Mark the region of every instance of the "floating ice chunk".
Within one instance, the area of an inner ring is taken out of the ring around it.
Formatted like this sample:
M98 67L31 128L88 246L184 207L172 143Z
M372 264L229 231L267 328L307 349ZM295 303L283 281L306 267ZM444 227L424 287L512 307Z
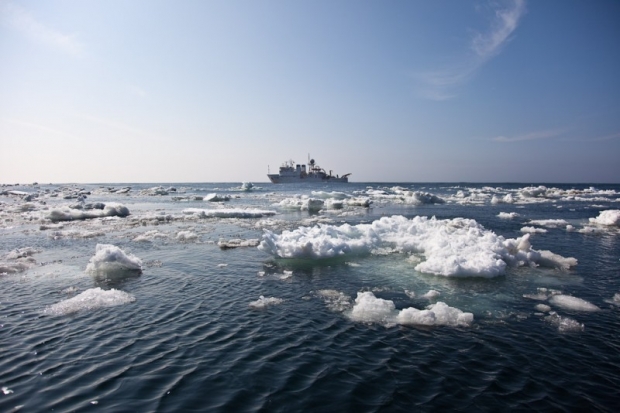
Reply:
M129 271L142 272L142 261L137 257L132 254L126 254L123 250L116 246L108 244L97 244L96 249L96 254L89 261L89 263L86 268L86 272L93 273L105 273L119 271Z
M212 217L217 218L257 218L275 215L276 211L253 209L212 209L214 210L191 208L183 209L183 213L187 215L195 215L201 218L208 218Z
M1 389L3 393L4 394L6 395L14 393L14 391L5 386Z
M343 200L331 199L327 199L325 202L325 207L327 207L329 209L342 209L344 206L344 202Z
M423 217L416 217L410 220L401 216L379 218L371 224L362 224L354 225L344 224L340 226L326 225L299 228L293 231L285 231L278 235L265 229L259 249L263 251L282 258L328 258L353 254L384 254L388 252L411 252L424 254L426 260L416 265L415 269L422 272L447 276L470 276L493 277L503 274L507 265L514 266L535 265L557 266L563 269L577 264L576 260L571 258L567 259L551 253L533 250L529 241L529 233L518 239L505 239L484 228L474 220L459 218L445 220Z
M250 302L249 306L256 309L264 309L270 306L281 304L284 300L280 298L272 297L267 297L267 298L261 295L258 300Z
M440 301L427 307L428 311L434 313L435 317L435 325L456 326L468 326L473 323L474 317L472 313L462 311L456 308L448 306L446 303Z
M16 259L29 257L39 252L39 251L34 248L30 247L26 247L24 248L20 248L13 250L6 255L6 259L12 260L16 260Z
M351 297L341 292L334 290L325 289L317 291L317 295L322 298L325 302L328 308L332 311L339 312L343 312L349 310L351 307Z
M402 310L397 314L397 320L399 324L422 325L435 325L437 320L434 312L430 310L419 310L415 308L411 307Z
M140 194L145 195L153 196L160 195L168 195L169 193L170 192L161 186L156 186L158 187L154 187L140 191Z
M558 327L558 331L563 332L579 332L584 330L584 324L580 323L573 319L568 317L563 317L552 311L544 320Z
M609 226L620 226L620 210L606 210L600 212L598 217L594 218L590 218L589 221L594 224Z
M117 203L109 203L102 209L94 209L88 210L74 209L66 207L51 209L45 218L55 221L63 221L80 220L96 218L117 216L122 217L127 217L130 213L128 208L121 204Z
M207 195L203 198L204 201L209 202L223 202L231 200L229 195L219 195L216 193L212 193Z
M418 191L410 192L405 193L404 199L406 203L415 205L436 204L441 204L445 203L445 200L431 193Z
M165 234L156 230L151 230L153 231L148 231L133 238L134 243L135 242L150 242L158 238L165 238L169 237Z
M127 304L135 301L135 297L128 293L116 289L104 290L98 287L97 288L89 289L73 297L50 306L45 309L43 313L48 315L59 316L65 315L77 312Z
M548 301L553 305L559 307L566 310L581 311L587 312L598 311L601 309L593 304L585 300L575 297L567 295L553 295Z
M308 198L303 201L302 208L302 210L314 211L318 211L322 209L324 205L324 201L319 199L313 198Z
M31 247L22 248L16 249L8 253L4 258L5 261L0 261L0 274L13 274L23 272L32 267L37 261L31 256L39 252L39 251Z
M232 239L228 240L221 240L216 244L222 249L229 249L243 247L255 247L259 245L260 241L259 239Z
M577 259L570 257L564 257L547 250L541 250L533 253L532 255L536 254L535 261L539 266L543 267L552 268L556 268L565 271L569 270L572 267L576 266L578 263Z
M75 230L67 230L65 231L53 231L47 234L49 237L55 239L68 238L81 239L85 239L92 238L105 235L104 231L91 231L83 230L85 231Z
M399 311L395 309L394 303L390 300L386 300L375 297L372 292L358 292L354 305L348 315L350 319L354 321L370 323L378 323L386 325L398 324L421 325L470 326L474 319L472 313L465 313L458 309L450 306L442 302L430 305L424 310L420 310L411 307Z
M551 307L547 305L543 304L537 304L535 307L536 310L543 313L549 312L551 309Z
M0 274L13 274L23 272L30 268L32 266L28 263L24 262L0 262Z
M332 192L318 191L312 191L311 193L313 197L323 199L330 199L343 200L349 198L350 196L345 193L341 192L331 191Z
M349 206L369 207L371 205L372 201L368 198L352 198L345 200L346 204Z
M375 323L388 324L393 323L395 308L394 303L390 300L385 300L380 298L376 298L372 292L358 292L355 300L355 304L352 309L349 316L352 320L360 322Z
M497 216L501 219L512 219L516 218L520 216L518 213L514 212L508 213L504 212L500 212Z
M432 289L422 296L424 298L430 299L434 299L441 295L441 293L440 292L433 289Z
M492 204L512 204L516 201L515 200L512 194L508 194L503 197L499 197L495 195L494 194L492 198L491 201Z
M182 231L178 232L175 238L180 241L194 241L198 239L198 235L196 233L186 230L188 231Z
M251 191L254 187L253 183L249 182L243 182L241 186L241 190L244 191Z
M543 228L537 228L529 226L524 226L526 227L522 227L520 231L524 233L545 233L549 232L545 229Z
M529 224L547 227L552 228L557 228L559 227L568 225L568 222L562 219L547 219L545 220L531 220L530 219Z

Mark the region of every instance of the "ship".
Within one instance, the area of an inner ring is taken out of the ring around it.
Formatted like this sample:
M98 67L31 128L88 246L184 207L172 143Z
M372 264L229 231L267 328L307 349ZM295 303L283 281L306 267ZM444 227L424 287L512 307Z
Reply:
M324 169L317 165L314 159L309 159L307 167L305 164L297 164L292 160L285 162L280 166L278 174L272 174L268 173L268 177L272 183L348 183L348 177L352 174L350 173L341 176L337 175L333 175L331 169L328 174Z

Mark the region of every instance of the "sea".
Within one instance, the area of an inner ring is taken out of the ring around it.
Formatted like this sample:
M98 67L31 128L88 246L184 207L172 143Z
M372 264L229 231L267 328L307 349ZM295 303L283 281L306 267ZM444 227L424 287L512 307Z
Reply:
M0 412L273 412L580 411L617 412L620 405L620 185L596 184L428 183L281 184L240 182L232 183L175 183L35 184L0 186Z

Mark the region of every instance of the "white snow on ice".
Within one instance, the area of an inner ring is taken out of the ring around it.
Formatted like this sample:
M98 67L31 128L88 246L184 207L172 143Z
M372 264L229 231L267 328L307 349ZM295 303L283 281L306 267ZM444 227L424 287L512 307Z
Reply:
M399 324L420 325L470 326L473 322L473 314L463 312L442 302L430 305L426 309L421 310L411 307L396 311L394 301L378 298L371 292L358 292L353 307L348 315L351 320L359 322L376 323L387 325Z
M590 218L589 221L594 224L609 226L616 226L620 227L620 210L607 210L599 212L599 217L594 218Z
M528 234L516 239L506 239L484 228L474 220L461 218L441 220L435 218L419 217L408 219L402 216L383 217L369 224L348 225L321 225L310 227L301 227L292 231L284 231L279 235L265 229L259 249L280 258L328 258L356 254L386 253L386 251L408 253L422 253L427 259L414 267L418 271L437 275L452 276L466 276L493 277L504 274L507 266L543 266L567 270L578 263L575 258L565 258L548 251L538 251L531 248Z
M123 250L116 246L108 244L97 244L96 249L96 253L89 261L89 263L86 268L86 272L91 273L109 272L121 270L142 272L142 260L132 254L126 254Z
M92 310L100 308L122 305L135 301L135 297L128 293L116 289L106 290L97 287L85 291L71 298L52 305L46 308L43 313L48 315L59 316L65 315L81 311Z

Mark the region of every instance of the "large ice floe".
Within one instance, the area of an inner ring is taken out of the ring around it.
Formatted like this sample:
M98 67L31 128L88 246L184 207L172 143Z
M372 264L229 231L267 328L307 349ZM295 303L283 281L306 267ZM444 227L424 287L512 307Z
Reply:
M55 316L60 316L82 311L87 311L102 308L116 306L130 303L135 301L135 297L128 293L116 289L104 290L98 287L85 291L71 298L52 305L43 310L43 314Z
M127 254L119 247L109 244L97 244L96 249L96 254L90 259L86 269L86 273L97 274L107 274L119 272L127 272L142 273L142 260L132 254Z
M125 217L129 215L129 211L127 207L118 203L109 203L104 205L102 209L95 208L91 209L81 209L66 207L55 208L50 210L45 216L45 218L54 221L63 221L80 220L114 216Z
M423 254L426 259L415 266L416 271L438 275L461 277L493 277L504 274L507 267L532 266L550 267L565 270L578 264L576 259L563 257L548 251L539 251L532 249L529 239L530 233L515 239L506 239L486 229L474 220L465 218L445 219L418 217L408 219L402 216L383 217L369 224L348 225L321 225L310 227L302 227L292 231L284 231L279 235L265 228L259 249L280 258L310 258L315 259L330 258L357 254L363 255L389 251L397 253L414 253Z

